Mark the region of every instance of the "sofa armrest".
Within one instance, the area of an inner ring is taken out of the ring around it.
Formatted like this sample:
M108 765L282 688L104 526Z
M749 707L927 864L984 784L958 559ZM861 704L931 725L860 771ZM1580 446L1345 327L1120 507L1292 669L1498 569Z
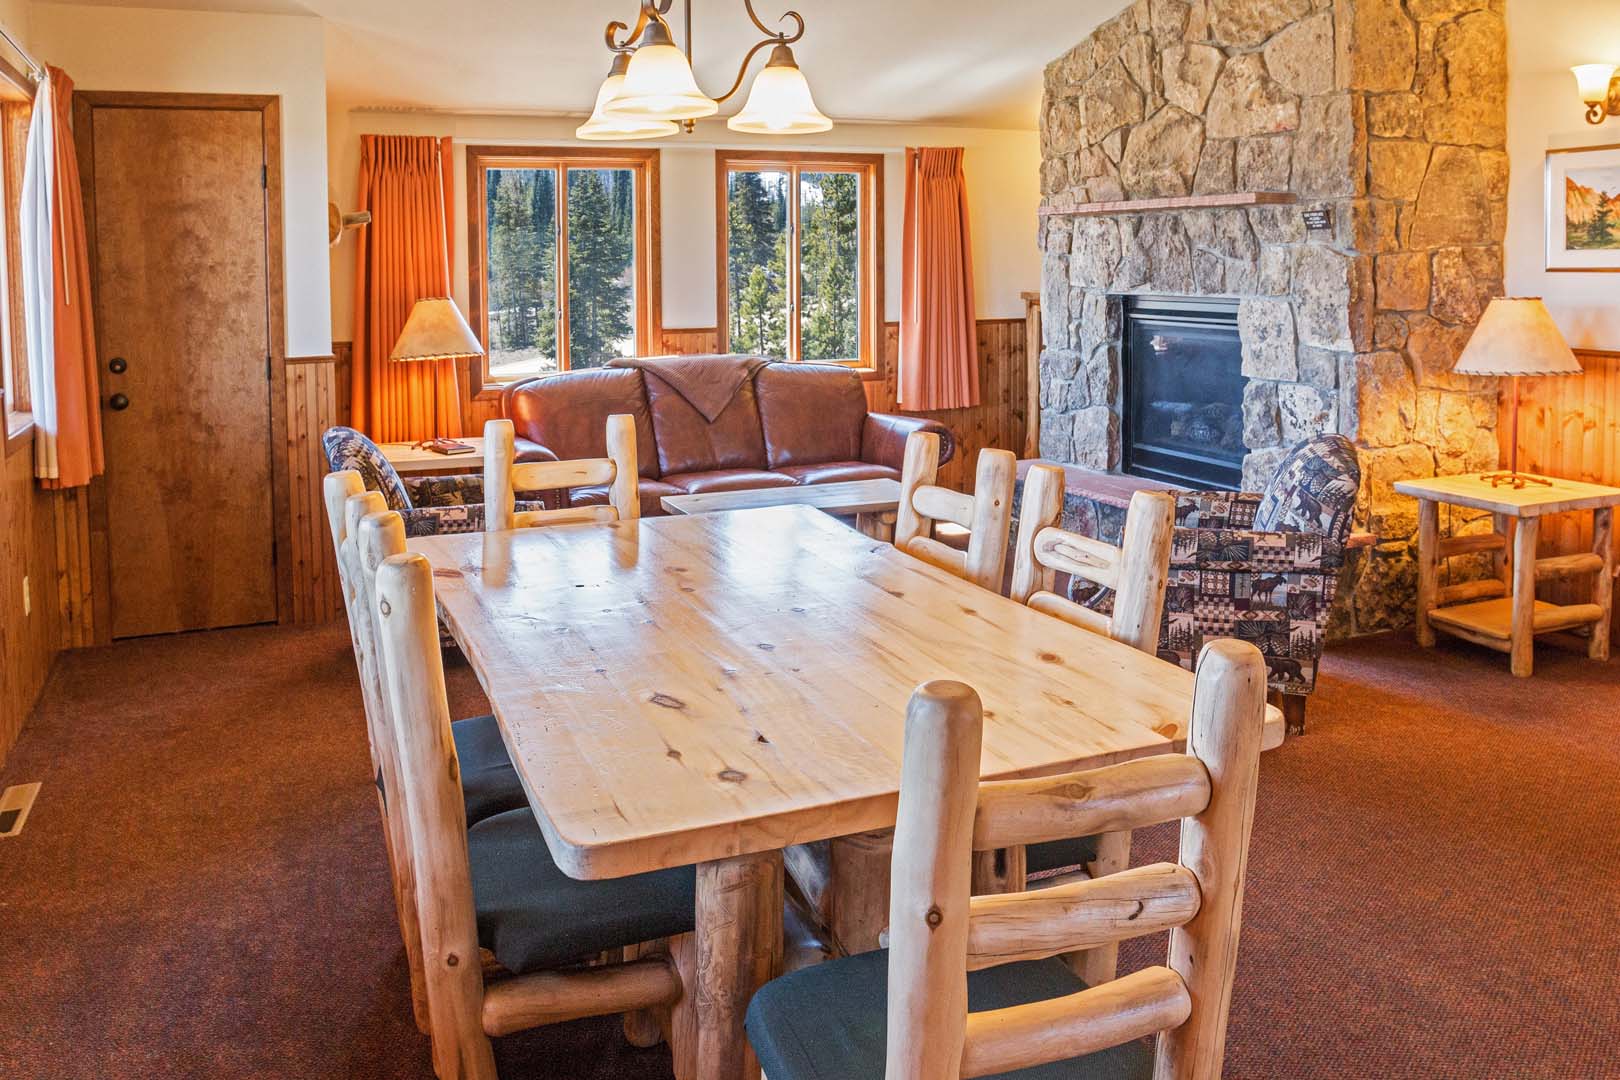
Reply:
M560 460L559 456L549 448L537 442L518 436L514 436L515 461L519 463L528 462L555 461Z
M862 439L862 460L868 463L886 466L898 470L903 468L906 441L911 433L920 431L936 433L940 438L939 464L943 465L953 458L956 450L955 434L945 425L931 419L879 413L867 413Z
M1345 545L1318 533L1178 526L1174 529L1171 570L1182 569L1255 573L1326 574L1335 576L1343 564Z
M1207 490L1176 493L1174 518L1176 525L1192 528L1246 528L1251 525L1261 498L1259 494L1236 491Z

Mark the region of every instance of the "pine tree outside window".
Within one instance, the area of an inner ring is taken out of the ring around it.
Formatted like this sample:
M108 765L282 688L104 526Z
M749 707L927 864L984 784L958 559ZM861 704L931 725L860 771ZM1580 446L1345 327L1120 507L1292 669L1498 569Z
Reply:
M656 151L528 148L469 147L467 160L469 201L469 288L474 329L483 337L487 352L480 382L507 383L538 375L601 366L616 357L649 353L657 339L657 237L651 232L658 184Z
M779 154L723 151L717 154L719 325L722 348L792 361L841 364L876 369L881 365L881 155Z

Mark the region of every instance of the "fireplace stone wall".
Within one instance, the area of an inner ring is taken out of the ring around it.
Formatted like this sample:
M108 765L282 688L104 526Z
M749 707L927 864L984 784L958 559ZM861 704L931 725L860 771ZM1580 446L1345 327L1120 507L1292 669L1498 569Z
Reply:
M1415 585L1415 507L1390 486L1401 477L1479 470L1497 464L1495 384L1449 373L1489 297L1501 294L1507 177L1505 145L1506 45L1502 0L1138 0L1047 67L1041 131L1043 205L1059 211L1087 203L1172 196L1288 191L1298 204L1042 217L1044 350L1041 359L1041 456L1102 470L1120 467L1122 295L1133 293L1238 297L1244 376L1245 488L1259 489L1291 444L1323 431L1343 431L1359 444L1364 477L1358 517L1380 542L1354 564L1337 626L1339 632L1367 632L1409 622ZM1331 228L1307 231L1305 210L1328 210Z

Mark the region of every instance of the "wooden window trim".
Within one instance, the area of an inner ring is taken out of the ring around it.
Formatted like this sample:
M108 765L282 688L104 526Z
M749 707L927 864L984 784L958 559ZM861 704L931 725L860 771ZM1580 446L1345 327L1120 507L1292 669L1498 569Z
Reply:
M660 157L657 149L468 145L466 151L469 316L473 330L488 349L487 276L485 178L488 168L588 165L629 167L636 172L637 223L636 248L636 335L638 355L654 353L662 337ZM506 385L489 380L487 355L470 361L469 382L474 400L498 399ZM566 275L559 279L559 297L566 286Z
M860 358L850 361L816 361L812 363L840 363L859 372L864 380L880 380L886 376L884 341L884 155L829 152L794 152L763 150L717 150L715 168L717 338L721 352L729 351L728 196L729 172L740 169L775 169L789 172L793 197L789 199L789 218L797 237L798 200L796 179L800 171L852 171L860 177L863 237L870 239L861 245ZM795 354L803 326L797 317L791 324ZM797 312L798 274L789 274L789 287Z
M5 216L4 278L0 282L0 303L4 303L9 331L5 345L8 355L0 359L0 417L3 421L6 458L33 444L34 422L28 376L26 321L21 278L20 207L27 137L36 85L28 76L4 59L0 59L0 178L4 195L0 210Z

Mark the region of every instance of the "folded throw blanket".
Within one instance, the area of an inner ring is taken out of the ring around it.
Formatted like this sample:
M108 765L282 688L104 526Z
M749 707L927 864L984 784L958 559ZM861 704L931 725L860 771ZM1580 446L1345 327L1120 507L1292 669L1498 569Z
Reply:
M770 362L760 357L735 354L619 358L608 362L610 367L635 368L658 376L712 424L758 369Z

